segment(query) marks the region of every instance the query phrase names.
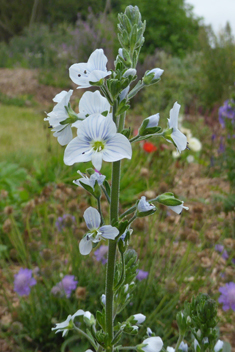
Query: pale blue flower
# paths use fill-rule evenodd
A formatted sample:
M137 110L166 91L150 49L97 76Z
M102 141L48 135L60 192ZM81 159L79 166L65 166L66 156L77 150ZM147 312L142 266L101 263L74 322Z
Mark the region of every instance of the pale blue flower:
M99 242L103 237L103 239L107 239L114 240L117 235L119 234L119 230L115 227L113 227L110 225L105 225L100 227L101 219L99 212L94 208L93 207L89 207L84 213L84 218L87 226L90 231L90 232L86 234L80 242L79 244L79 248L80 252L82 255L86 255L90 253L92 249L92 243L96 243Z
M74 314L73 315L69 315L65 321L61 323L57 323L55 327L50 330L58 330L54 333L62 332L62 336L64 337L70 329L73 329L73 322L76 316L79 316L84 315L84 311L80 309Z
M188 210L189 210L189 208L183 205L184 203L182 200L182 204L178 205L174 206L168 206L168 208L169 208L176 213L180 215L182 213L183 209Z
M90 186L93 190L94 192L94 187L96 180L99 186L101 186L106 178L107 177L97 172L94 172L90 177L90 178L85 175L83 175L79 170L78 173L83 177L79 179L73 181L73 183L83 188L84 188L83 186L84 184Z
M147 345L143 347L141 345L141 350L145 352L160 352L163 346L163 342L161 338L157 336L153 336L155 337L150 337L146 339L141 343ZM138 351L138 347L137 345L137 349Z
M58 141L61 145L65 145L69 143L72 139L72 132L71 128L70 123L62 124L60 123L66 120L69 116L67 111L65 107L67 107L69 103L73 90L69 90L67 93L67 91L63 91L58 94L54 97L53 101L57 103L51 112L47 114L48 117L43 119L49 122L50 126L52 126L52 131L54 132L53 136L57 137Z
M137 209L140 213L148 212L152 210L154 210L157 208L152 204L150 204L150 203L146 201L146 197L144 196L142 196L138 204Z
M222 340L218 340L215 346L214 347L214 351L217 352L221 351L223 348L224 342Z
M153 79L156 80L154 79L159 79L163 73L165 71L159 68L155 68L151 70L145 75L147 76L152 73L154 73L154 75Z
M106 117L100 114L92 114L79 124L79 128L77 131L77 137L72 140L65 149L64 160L65 164L70 165L79 162L84 162L91 161L95 168L99 171L102 165L102 160L109 162L117 161L126 158L131 159L132 154L132 150L130 142L124 135L117 133L117 128L110 115Z
M77 89L82 88L87 88L91 86L90 82L97 82L107 76L111 74L111 71L107 71L106 65L108 60L104 54L103 49L96 49L90 56L87 63L77 63L72 65L69 69L69 75L72 81L79 86Z
M168 125L169 129L172 129L171 137L173 141L179 152L183 151L187 146L187 139L185 135L181 132L179 131L178 126L178 118L180 107L180 105L176 102L175 102L173 107L170 111L170 119L168 119ZM169 142L173 142L172 141L167 139Z
M145 120L148 120L148 125L145 127L148 128L157 127L159 122L160 116L158 112L157 114L153 115L152 115Z

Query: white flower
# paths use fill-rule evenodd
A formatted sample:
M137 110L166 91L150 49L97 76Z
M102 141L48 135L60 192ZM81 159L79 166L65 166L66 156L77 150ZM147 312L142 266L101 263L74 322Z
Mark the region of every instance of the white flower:
M152 73L154 73L154 75L153 79L159 79L163 73L165 71L159 68L155 68L151 70L145 75L147 76Z
M170 119L168 119L168 125L169 129L172 129L171 137L174 143L177 148L178 151L180 152L185 149L186 149L187 145L187 139L185 135L181 132L178 129L178 117L180 106L177 102L175 102L173 107L170 111ZM172 141L167 139L169 142L173 142Z
M140 324L142 324L145 320L146 318L147 317L142 314L141 313L133 315L135 322L135 323Z
M138 204L137 209L139 212L144 213L142 212L147 212L151 210L154 210L155 208L155 206L146 201L146 197L144 196L142 196Z
M104 54L103 49L96 49L90 56L87 62L88 63L81 63L73 64L69 69L69 75L72 81L76 84L80 86L76 88L87 88L91 86L92 85L88 82L97 82L101 80L103 78L111 74L111 71L107 71L106 65L108 60L107 59L107 58Z
M179 346L179 350L183 351L184 352L188 352L188 344L183 342L182 340Z
M166 352L175 352L175 349L172 347L168 346L166 350L168 351Z
M102 239L101 238L114 240L117 235L119 234L119 230L117 228L110 226L112 225L107 225L100 227L101 219L99 212L94 208L92 207L87 208L84 213L84 218L87 226L90 231L90 232L86 234L80 242L79 244L79 248L80 252L82 255L86 255L90 253L92 249L92 242L96 243L100 241Z
M146 352L160 352L163 346L163 342L161 338L159 337L149 337L143 341L143 344L147 344L147 346L143 347L141 347L141 351L142 350Z
M75 317L78 316L84 315L84 311L80 309L75 314L71 315L69 315L65 321L61 323L57 323L55 327L50 330L58 330L54 333L63 332L62 335L63 336L65 336L69 330L73 328L73 322Z
M197 347L198 345L200 349L200 346L197 340L198 339L194 339L194 350L197 351Z
M90 186L94 191L94 187L96 180L99 186L101 186L103 183L106 177L107 176L102 175L97 172L94 172L90 177L90 178L85 175L83 175L79 170L78 173L83 177L79 179L73 181L73 183L83 188L83 184Z
M72 139L72 132L71 127L69 123L65 124L60 123L64 121L69 117L67 112L65 108L66 105L67 107L71 96L73 92L73 90L69 90L68 92L64 91L61 92L54 97L53 101L57 103L51 112L46 115L49 116L43 120L50 122L48 123L53 127L52 131L55 133L53 135L58 138L58 142L62 145L65 145L69 143Z
M108 113L110 110L110 105L107 99L101 95L99 91L98 90L94 92L89 92L89 91L84 93L79 102L79 112L78 117L84 119L90 115L95 114L102 114L102 113L107 111ZM79 128L80 126L81 121L77 121L71 126L74 127Z
M182 213L183 209L189 210L189 208L184 206L183 204L185 203L182 201L182 204L174 206L168 206L168 208L169 208L176 213L180 215Z
M159 122L160 116L158 112L157 114L153 115L151 115L151 116L147 118L148 122L148 125L145 127L148 128L157 127Z
M117 130L115 123L113 121L111 116L104 117L103 115L97 114L93 114L80 123L77 133L77 137L72 140L65 149L64 160L65 164L71 165L77 162L86 162L91 160L95 168L99 171L102 165L102 160L109 162L113 162L125 158L131 159L132 151L130 141L123 135L116 132Z
M188 155L187 158L186 158L188 163L190 163L194 162L194 156L192 155Z
M180 157L180 153L176 150L175 149L172 153L173 158L176 159Z
M223 348L224 342L222 340L218 340L214 347L214 351L217 352L221 351Z
M188 141L188 145L190 150L197 152L201 150L202 149L202 145L200 141L197 138L193 137L191 138L189 138Z

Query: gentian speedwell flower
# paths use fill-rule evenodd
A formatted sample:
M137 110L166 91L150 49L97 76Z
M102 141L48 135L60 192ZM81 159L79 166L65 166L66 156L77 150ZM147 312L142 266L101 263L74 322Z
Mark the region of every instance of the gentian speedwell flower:
M110 105L107 99L101 95L99 91L98 90L94 92L89 92L89 91L84 93L79 102L79 110L78 117L82 119L84 119L90 115L97 114L108 114L110 110ZM81 121L78 121L72 124L73 127L79 128Z
M83 188L84 188L84 185L86 185L92 188L93 192L94 190L95 183L97 180L97 182L100 187L103 183L106 177L106 176L103 175L97 172L94 172L90 177L90 178L85 175L83 175L79 170L78 173L83 177L72 182L79 186Z
M71 165L77 162L86 162L91 160L95 168L99 171L102 165L102 160L112 162L126 158L131 159L132 151L130 141L123 135L117 132L117 128L110 115L106 117L100 114L93 114L80 123L77 133L77 137L72 140L65 149L64 159L65 165Z
M37 282L36 281L32 276L32 271L33 270L20 268L19 272L18 273L14 275L14 291L20 296L28 296L30 293L30 287L36 285Z
M94 255L97 261L101 261L103 263L101 264L106 264L108 260L107 261L108 246L104 245L101 245L94 253Z
M142 269L137 269L137 273L136 278L137 280L141 281L147 278L149 274L149 272L141 270Z
M150 215L155 212L156 208L153 204L150 204L150 203L146 201L146 197L144 196L142 196L138 203L137 208L137 215L138 217L142 217L148 215Z
M231 283L226 283L225 286L220 287L219 290L221 294L220 298L219 296L218 302L223 304L223 310L226 311L230 309L231 308L234 312L235 310L235 283L233 282L229 282Z
M78 281L75 281L75 277L72 275L65 275L63 279L52 288L51 293L55 295L59 295L61 297L66 296L68 299L71 295L72 291L76 289Z
M85 312L83 310L79 309L75 314L71 315L69 315L65 321L61 323L57 323L55 327L50 330L58 330L54 333L62 332L62 336L64 337L70 329L73 329L74 325L74 321L75 317L79 316L84 315Z
M222 340L218 340L214 347L214 351L217 352L221 351L223 348L224 342Z
M142 344L137 346L137 351L152 352L160 352L163 346L163 342L161 338L159 337L150 337L146 339L142 342ZM144 345L146 346L143 346Z
M188 352L188 344L183 342L182 340L179 346L179 350L183 351L184 352Z
M94 208L90 207L84 211L84 218L87 226L90 231L90 232L86 234L80 242L79 244L79 248L80 252L82 255L86 255L90 253L92 249L92 243L96 243L100 241L102 238L105 239L109 239L114 240L117 235L119 234L119 230L117 228L113 227L110 225L105 225L101 227L100 228L101 218L99 212Z
M174 144L178 151L180 152L185 149L186 149L187 145L187 139L185 135L181 132L179 131L178 126L178 118L180 107L180 105L176 102L175 102L173 107L170 111L170 119L168 119L168 128L170 129L164 132L164 136L166 140Z
M182 204L178 205L174 206L168 206L168 208L169 208L176 213L180 215L182 213L183 209L188 210L189 210L189 208L183 205L184 203L182 200Z
M69 90L68 92L64 91L58 94L54 97L53 101L57 103L51 112L46 115L49 116L43 120L50 122L49 123L52 127L52 131L54 132L53 136L57 137L58 141L61 145L65 145L69 143L72 139L72 132L71 128L70 123L65 121L69 118L69 117L68 113L65 107L68 107L69 101L71 96L73 92L73 90Z
M111 74L111 71L107 71L106 64L107 66L107 58L104 54L103 49L96 49L90 56L87 63L77 63L72 65L69 69L69 75L71 80L76 84L80 86L76 88L87 88L91 86L90 82L98 82L105 77Z

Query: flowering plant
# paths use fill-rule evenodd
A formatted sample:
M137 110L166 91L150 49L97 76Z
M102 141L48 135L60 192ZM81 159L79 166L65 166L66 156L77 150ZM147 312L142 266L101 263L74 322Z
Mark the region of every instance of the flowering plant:
M157 203L167 206L177 214L188 208L184 206L184 202L174 197L174 193L166 192L149 201L144 196L120 215L119 208L119 201L121 166L121 159L132 159L132 144L138 141L145 141L151 138L163 138L173 145L179 153L187 148L187 139L178 126L178 118L180 106L176 101L171 110L166 130L159 126L160 117L158 113L149 117L143 121L136 136L131 137L129 128L125 126L126 113L130 106L130 101L141 89L159 82L164 70L156 68L146 72L143 78L136 84L136 67L140 51L144 41L145 22L142 21L138 7L128 6L123 14L119 14L119 41L121 45L115 63L115 70L107 71L107 59L102 49L98 49L93 52L86 63L78 63L71 66L69 71L71 80L80 88L99 87L95 92L86 92L82 97L79 104L79 113L74 112L69 102L72 92L62 92L53 99L57 104L46 120L52 125L54 134L60 144L65 145L64 162L68 165L90 161L95 169L88 169L86 175L79 173L82 177L73 183L87 190L97 201L97 209L90 207L84 211L84 219L88 230L80 242L78 247L81 255L88 255L101 242L108 241L108 252L105 291L101 298L102 309L97 311L95 316L80 309L61 323L57 323L53 330L60 332L65 336L70 329L76 331L88 340L94 351L118 351L123 349L150 352L156 352L163 350L163 342L161 337L155 335L149 327L146 336L143 342L135 346L123 346L119 344L123 334L136 335L146 317L140 313L132 315L124 321L118 323L115 318L131 300L136 278L141 272L137 270L137 254L127 248L132 236L132 223L138 218L153 215L156 211ZM174 351L186 349L183 339L189 330L195 337L196 351L213 350L217 340L216 317L216 306L206 295L201 297L186 306L184 311L178 314L177 319L179 330L179 338ZM100 173L103 161L112 163L112 175L111 186L105 176ZM70 276L67 290L64 282L57 284L56 289L69 296L76 283ZM101 198L103 193L110 207L109 223L103 216ZM85 332L76 321L82 318L87 328ZM77 136L72 139L71 128L77 129ZM201 308L198 312L195 304Z

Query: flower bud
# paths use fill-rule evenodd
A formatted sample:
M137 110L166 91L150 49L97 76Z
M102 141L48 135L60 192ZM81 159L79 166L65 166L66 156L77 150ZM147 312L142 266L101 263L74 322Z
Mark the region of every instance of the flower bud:
M88 311L86 311L83 316L83 319L86 325L90 327L96 323L96 321L93 314L92 314Z
M142 123L140 127L138 132L140 136L148 135L149 134L153 134L159 132L161 129L162 128L158 126L160 116L159 113L154 115L153 115L145 119Z
M146 85L150 85L156 83L160 80L161 75L163 74L164 70L163 70L159 68L156 68L146 72L143 78L143 83Z

